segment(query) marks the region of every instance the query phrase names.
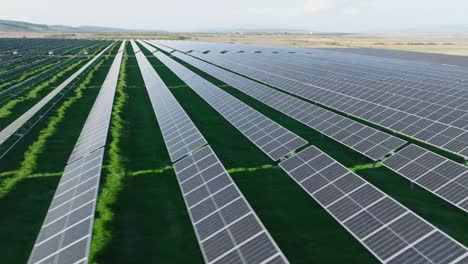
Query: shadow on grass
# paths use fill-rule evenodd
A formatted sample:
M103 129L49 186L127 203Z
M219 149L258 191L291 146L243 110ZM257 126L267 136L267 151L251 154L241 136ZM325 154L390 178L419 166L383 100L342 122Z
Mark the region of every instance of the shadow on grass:
M125 177L125 187L119 195L119 200L112 209L116 215L111 227L112 241L97 257L98 262L104 263L164 263L160 260L169 260L173 263L204 263L200 251L196 243L196 238L192 228L188 214L173 171L169 169L163 169L156 173L149 173L150 169L133 173L135 177Z
M2 263L7 263L11 264L18 263L26 263L33 246L58 183L60 177L34 177L22 179L5 197L0 200L0 212L2 212L0 219L0 254L2 257Z
M125 124L120 137L121 142L120 147L126 159L125 166L126 175L123 179L122 188L114 205L110 208L114 216L108 227L111 236L108 244L97 252L93 261L100 263L203 263L203 259L178 185L176 177L170 165L170 161L140 73L134 56L128 56L126 90L128 96L128 102L122 112ZM127 45L127 54L133 54L131 47ZM107 165L107 156L104 161Z

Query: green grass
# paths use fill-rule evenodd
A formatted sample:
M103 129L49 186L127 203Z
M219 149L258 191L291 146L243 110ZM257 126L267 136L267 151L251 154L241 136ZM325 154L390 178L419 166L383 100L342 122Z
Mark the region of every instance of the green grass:
M95 255L102 251L109 243L112 237L110 229L114 216L112 209L122 188L123 182L125 175L125 167L124 163L125 158L120 148L121 142L121 136L125 125L122 116L128 97L126 93L126 71L127 57L124 49L124 54L120 69L119 78L116 90L116 99L113 107L112 120L110 126L110 142L108 145L108 150L106 160L105 177L105 181L100 191L96 208L96 215L93 227L93 231L92 242L93 246L90 253L90 262L94 263Z
M66 162L71 152L106 74L110 66L111 58L109 58L87 75L92 75L91 79L85 77L71 95L67 96L64 100L52 113L50 117L33 129L31 133L26 136L25 144L14 149L14 153L10 153L0 163L1 168L6 163L17 164L17 166L10 166L15 172L28 170L21 179L16 182L0 199L0 210L3 214L0 218L0 237L9 239L0 239L0 253L2 257L2 263L25 263L29 255L56 188ZM32 159L36 165L32 166L28 165L24 167L22 161L28 159ZM33 146L37 149L32 152L27 151ZM34 142L41 142L46 139L45 145ZM52 130L56 131L50 135ZM47 137L43 137L46 133Z
M48 69L62 62L64 60L59 60L45 65L39 68L36 68L21 75L20 77L16 78L13 79L7 82L0 84L0 90L9 87L27 79L28 78L39 73Z
M19 104L27 102L32 102L26 106L24 106L23 109L29 109L32 103L37 103L37 99L46 95L46 92L50 90L53 86L54 89L66 76L68 78L71 74L77 70L85 61L81 60L76 62L69 66L59 73L48 80L42 83L34 88L25 95L10 100L5 104L0 107L0 124L2 127L6 126L14 120L20 112L16 108ZM13 115L13 111L14 111L16 115Z

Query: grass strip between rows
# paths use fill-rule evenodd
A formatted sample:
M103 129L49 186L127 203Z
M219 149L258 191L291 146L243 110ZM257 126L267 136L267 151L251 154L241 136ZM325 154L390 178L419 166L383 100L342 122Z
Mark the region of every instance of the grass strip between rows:
M59 60L46 65L43 65L45 66L33 70L21 75L21 76L10 81L0 84L0 90L7 87L12 86L18 83L27 79L28 78L40 73L41 72L53 67L53 66L57 65L63 61Z
M32 174L37 167L38 158L43 152L49 138L53 136L57 131L57 127L64 118L66 113L72 106L76 102L82 97L85 89L89 88L88 84L90 83L95 72L103 64L104 60L101 60L87 75L75 91L74 95L66 100L56 111L56 114L50 118L46 127L40 131L38 138L32 145L30 145L24 155L24 159L21 163L20 168L16 171L12 177L5 180L0 187L0 198L3 198L20 180Z
M75 69L82 64L83 60L81 60L71 65L45 82L42 83L29 92L26 96L19 97L10 101L6 104L0 107L0 119L8 117L12 114L12 110L18 103L29 100L35 99L39 94L43 90L49 87L55 83L59 79Z
M122 188L124 178L126 174L123 155L121 149L121 138L124 127L124 121L122 116L122 112L127 101L128 97L126 93L126 71L127 57L124 49L124 55L120 70L119 80L116 91L116 100L113 108L111 126L110 132L111 136L111 140L109 146L108 158L108 163L106 164L107 176L100 192L96 208L97 215L93 227L92 245L89 258L91 263L96 263L96 257L103 249L109 245L112 237L110 227L114 218L112 207L115 203Z

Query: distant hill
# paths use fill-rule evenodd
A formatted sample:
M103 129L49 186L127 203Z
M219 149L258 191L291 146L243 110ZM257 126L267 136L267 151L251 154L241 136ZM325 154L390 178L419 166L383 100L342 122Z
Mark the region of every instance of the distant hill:
M88 26L80 26L76 27L61 25L54 25L38 24L18 21L4 20L0 20L0 32L53 32L76 33L133 33L131 32L140 33L146 32L149 33L166 33L166 31L160 30L142 30L132 29L112 28L108 27Z
M279 33L284 34L309 34L313 32L311 32L306 30L294 29L289 29L283 28L285 29L277 28L257 28L253 27L251 28L231 28L233 29L225 28L211 29L205 30L202 32L211 33L225 33L250 34L254 34L258 33L271 34Z

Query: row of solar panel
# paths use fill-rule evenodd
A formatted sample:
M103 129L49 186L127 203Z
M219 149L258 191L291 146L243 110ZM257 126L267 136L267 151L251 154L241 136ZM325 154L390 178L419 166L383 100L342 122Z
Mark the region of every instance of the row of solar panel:
M182 141L184 146L183 157L174 164L174 169L203 255L207 263L289 263L258 218L213 151L210 146L204 146L207 142L179 104L142 52L135 54L157 119L164 136L166 146L170 155L179 153L176 146ZM200 143L197 148L191 148L193 140ZM137 45L132 41L134 51L138 50ZM170 130L177 130L177 136Z
M229 69L269 84L302 97L374 123L444 149L463 156L468 156L468 132L463 129L455 127L453 123L445 124L395 109L389 106L394 103L394 99L388 100L384 97L378 97L388 102L379 104L366 100L363 94L348 94L357 90L344 83L331 82L327 80L316 83L317 79L307 73L287 70L291 66L277 61L260 62L258 57L247 59L225 54L205 54L197 53L196 56L203 59L217 60L221 59L230 62ZM459 126L466 127L465 115L458 115ZM428 115L433 112L427 111Z
M115 92L121 64L125 42L122 43L114 60L82 130L63 173L40 231L35 243L28 262L32 264L47 263L87 263L95 208L106 140Z
M207 263L286 263L286 261L268 233L235 184L210 147L206 146L192 155L186 157L174 164L174 168L193 224Z
M187 62L235 88L268 105L310 127L324 134L374 160L378 160L405 144L407 142L397 138L361 124L348 118L339 115L327 110L268 87L251 80L189 56L176 51L173 55ZM221 62L220 66L224 66Z
M279 164L302 188L322 206L341 224L350 232L383 263L462 263L461 258L465 257L468 252L466 248L370 184L316 148L310 147Z
M314 147L310 147L281 163L280 166L337 219L351 233L382 262L393 263L414 263L430 261L434 263L462 263L467 253L466 248L407 209ZM170 58L166 57L164 62L173 72L176 64L167 63Z
M382 164L433 193L453 204L468 213L468 168L422 148L415 145L410 145L384 161Z
M172 162L174 162L183 157L191 153L197 149L207 144L206 140L202 136L183 109L177 102L168 89L148 89L149 97L153 100L152 104L161 130ZM142 76L147 87L165 87L164 83L154 71L151 65L142 52L135 53L139 66L142 71ZM131 42L134 50L137 50L138 48L135 42Z
M201 97L233 125L237 128L248 138L272 159L277 160L293 152L306 144L307 142L249 106L226 92L220 89L208 81L195 74L185 67L161 53L157 53L154 55L175 73Z

